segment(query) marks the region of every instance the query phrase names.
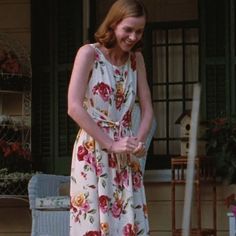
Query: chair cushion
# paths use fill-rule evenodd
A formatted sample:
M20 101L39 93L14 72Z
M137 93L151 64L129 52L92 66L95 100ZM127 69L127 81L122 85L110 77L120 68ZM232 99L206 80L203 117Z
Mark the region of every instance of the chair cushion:
M59 190L59 196L69 196L70 194L70 183L64 183L60 185Z
M54 197L50 197L36 198L36 209L52 210L69 209L70 207L70 197L68 196L52 196Z

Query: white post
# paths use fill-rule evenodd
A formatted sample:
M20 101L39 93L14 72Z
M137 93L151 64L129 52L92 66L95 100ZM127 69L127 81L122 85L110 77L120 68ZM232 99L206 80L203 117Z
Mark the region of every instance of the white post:
M196 155L197 139L198 117L199 117L200 97L200 85L196 84L194 86L193 101L192 106L191 121L190 142L190 146L188 156L188 158L186 176L185 198L184 199L184 210L182 226L183 231L182 235L185 236L189 236L191 212L192 198L193 187L194 169L194 164Z

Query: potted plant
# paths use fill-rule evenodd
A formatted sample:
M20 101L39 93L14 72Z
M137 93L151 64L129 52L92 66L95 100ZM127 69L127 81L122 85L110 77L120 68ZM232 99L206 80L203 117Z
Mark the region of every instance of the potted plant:
M220 177L221 180L226 182L230 184L236 183L236 120L234 115L230 117L223 117L214 119L210 121L208 127L206 131L207 147L207 155L212 156L215 160L216 176Z
M27 187L29 179L33 176L32 166L31 153L29 149L23 147L21 143L17 142L10 143L2 139L0 142L0 193L4 195L27 195Z

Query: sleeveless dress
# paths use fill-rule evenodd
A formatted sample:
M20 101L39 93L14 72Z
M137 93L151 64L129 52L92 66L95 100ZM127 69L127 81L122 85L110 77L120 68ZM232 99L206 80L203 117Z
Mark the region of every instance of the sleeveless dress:
M80 129L74 144L72 157L71 176L71 187L70 192L71 198L70 221L70 236L124 236L149 235L146 200L143 182L143 177L139 160L134 156L126 154L110 154L103 150L101 146L89 135L82 129ZM95 58L91 77L89 81L85 97L84 105L90 115L94 120L112 139L116 140L122 137L132 135L131 125L131 113L135 102L137 85L137 76L135 54L131 52L126 63L122 66L115 66L110 63L95 44L91 44L95 51Z

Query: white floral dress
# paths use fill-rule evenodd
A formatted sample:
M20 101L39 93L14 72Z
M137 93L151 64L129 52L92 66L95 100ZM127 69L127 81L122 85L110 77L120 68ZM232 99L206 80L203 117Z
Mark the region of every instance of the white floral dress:
M137 158L133 156L125 154L109 154L101 149L103 148L89 135L82 128L79 132L75 141L72 160L71 175L71 198L70 221L70 236L132 236L141 235L145 236L149 235L146 200L143 183L143 178L139 162ZM98 125L116 141L120 137L132 135L131 126L131 113L135 102L137 83L137 76L135 54L131 53L126 63L122 66L118 67L113 65L106 59L101 51L94 44L90 44L95 50L95 56L92 75L89 81L84 103L88 112Z

